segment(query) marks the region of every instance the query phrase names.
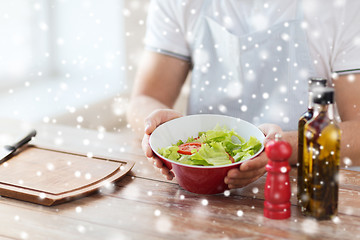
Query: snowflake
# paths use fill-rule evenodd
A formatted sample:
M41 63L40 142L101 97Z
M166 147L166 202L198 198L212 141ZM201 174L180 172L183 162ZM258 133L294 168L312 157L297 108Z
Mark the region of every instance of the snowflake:
M354 74L350 74L347 76L347 80L352 83L353 82L355 81L355 75Z
M286 41L289 41L290 38L289 34L285 33L283 33L282 35L281 33L281 37L284 41L288 42Z
M256 14L251 18L251 22L254 28L259 31L267 28L269 24L269 20L268 20L267 16L260 14Z
M83 225L79 225L77 228L77 230L81 233L85 233L86 229Z
M158 217L159 216L161 215L161 211L157 209L154 211L154 215Z
M76 214L77 213L81 213L82 212L82 208L79 206L78 205L75 209Z
M233 21L232 20L229 16L224 16L223 19L223 23L225 27L225 28L229 29L233 27L234 25Z
M85 179L88 180L89 180L93 177L92 176L90 173L86 173L85 175Z
M231 98L238 98L242 93L243 88L241 84L239 82L235 81L232 81L228 83L226 87L227 91L227 95Z
M81 172L79 171L75 171L74 176L75 174L75 177L79 178L81 176Z
M244 213L242 210L238 210L237 212L237 216L242 217Z
M125 8L124 10L123 8L123 14L125 17L129 17L131 15L131 11L130 10Z
M41 199L45 199L46 198L46 194L42 192L39 194L39 198Z
M318 229L318 222L317 224L316 220L310 219L306 219L302 222L301 227L302 231L306 233L307 234L311 235L317 233Z
M49 171L53 171L55 168L54 164L52 163L47 163L46 166Z
M250 69L250 70L246 72L245 79L249 81L251 81L255 80L256 76L256 75L253 70Z
M207 206L208 204L208 200L207 199L203 199L201 202L201 203L203 206Z
M259 57L264 60L268 59L269 55L268 51L263 50L259 53Z
M352 160L350 158L346 157L345 156L344 161L345 165L347 166L351 166L352 164Z
M54 141L55 145L59 146L63 144L64 141L63 138L57 137L59 138L55 138Z
M227 110L226 106L221 104L221 105L218 106L219 111L222 113L226 113L227 111Z
M43 117L43 122L45 123L49 123L50 122L50 118L48 116L44 116L46 117Z
M304 14L308 15L309 16L310 16L317 13L314 12L318 10L318 5L316 1L310 0L305 0L302 5L303 5L304 9Z
M28 235L29 236L27 232L21 232L20 236L22 240L23 239L28 239Z
M346 2L346 0L335 0L334 3L334 7L341 7L345 6Z
M59 38L58 37L57 44L60 46L64 45L65 41L63 40L65 39Z
M308 27L308 23L306 21L302 21L301 24L301 28L303 29L307 29Z
M171 230L173 225L171 221L168 217L162 216L158 218L156 222L156 230L161 233L169 233Z
M353 41L354 41L354 45L356 46L360 46L360 36L356 36L358 37L355 37Z
M283 120L284 123L289 123L290 121L289 117L284 117Z

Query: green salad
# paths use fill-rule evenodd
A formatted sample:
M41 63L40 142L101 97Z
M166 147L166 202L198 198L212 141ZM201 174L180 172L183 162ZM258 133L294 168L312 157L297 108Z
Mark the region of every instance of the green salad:
M261 142L255 137L251 136L249 140L247 141L233 130L229 130L225 127L216 126L214 129L203 132L199 132L197 137L189 137L185 143L180 139L177 143L170 146L159 149L158 153L171 160L190 165L207 166L216 166L229 164L245 160L258 152L262 146Z

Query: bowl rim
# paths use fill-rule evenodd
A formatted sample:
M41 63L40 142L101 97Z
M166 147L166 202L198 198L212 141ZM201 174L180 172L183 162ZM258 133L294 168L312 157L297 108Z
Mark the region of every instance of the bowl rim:
M164 157L153 147L151 142L153 133L155 133L159 127L165 124L169 124L174 121L178 120L181 118L201 117L211 116L215 116L229 118L236 119L236 120L245 122L254 126L258 127L253 124L240 118L230 116L226 115L214 114L191 114L193 115L188 115L173 119L159 125L151 134L149 138L149 144L151 148L151 149L155 154L155 155L161 159L169 162L172 164L174 164L186 167L193 168L208 169L212 169L230 167L236 166L255 158L263 152L265 148L264 143L265 136L259 128L259 131L264 135L264 139L261 143L262 145L259 151L253 155L249 158L242 161L237 162L229 164L216 166L206 166L192 165L180 163Z

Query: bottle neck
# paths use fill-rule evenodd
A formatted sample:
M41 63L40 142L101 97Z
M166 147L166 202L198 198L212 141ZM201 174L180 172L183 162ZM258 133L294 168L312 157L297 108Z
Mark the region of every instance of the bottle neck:
M313 109L314 107L313 100L312 102L313 94L312 90L311 89L308 93L308 109Z
M332 104L314 104L314 108L319 114L323 114L327 116L330 120L335 120L334 111L334 105Z

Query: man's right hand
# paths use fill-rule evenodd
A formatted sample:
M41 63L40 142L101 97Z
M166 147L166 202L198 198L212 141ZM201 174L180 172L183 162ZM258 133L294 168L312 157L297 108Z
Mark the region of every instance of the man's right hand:
M158 168L163 175L169 180L172 180L175 176L173 172L171 171L163 164L162 160L157 157L153 152L149 144L149 139L152 132L161 124L173 119L178 118L183 116L182 114L174 110L168 109L159 109L161 110L156 110L151 113L145 120L145 125L144 136L142 142L142 148L148 160L152 163L154 167Z

